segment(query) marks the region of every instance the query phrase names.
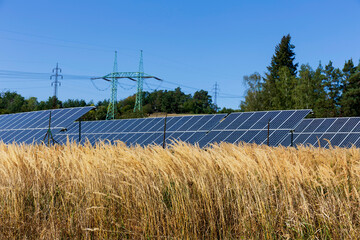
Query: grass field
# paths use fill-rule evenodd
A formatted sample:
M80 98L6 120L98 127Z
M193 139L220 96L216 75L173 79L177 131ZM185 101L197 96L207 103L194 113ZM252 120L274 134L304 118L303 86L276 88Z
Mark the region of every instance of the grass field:
M206 150L180 143L166 150L156 146L145 148L137 147L129 148L120 143L116 147L100 143L97 147L72 145L62 146L0 145L0 239L127 239L314 239L355 239L360 237L360 149L284 148L272 148L264 146L221 144Z

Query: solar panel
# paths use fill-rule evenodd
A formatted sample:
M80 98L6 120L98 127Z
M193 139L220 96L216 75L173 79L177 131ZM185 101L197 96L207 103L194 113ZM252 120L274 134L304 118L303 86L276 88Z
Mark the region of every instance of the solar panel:
M159 118L122 119L119 120L103 121L97 121L81 122L81 142L89 141L92 145L101 140L108 139L112 142L118 140L126 142L129 145L134 145L138 144L142 146L155 143L160 145L163 141L164 121L164 117ZM216 114L214 115L191 115L183 116L167 117L166 126L166 142L170 143L175 140L179 140L191 143L195 143L224 118L227 114ZM67 139L71 141L78 141L79 137L79 123L75 123L68 127L68 131L57 135L62 143L66 143ZM197 134L200 132L204 134Z
M232 113L226 117L223 121L215 126L212 131L211 131L199 140L199 146L206 146L212 143L226 142L233 143L241 142L261 144L267 144L268 133L267 129L269 123L269 144L272 146L276 146L282 139L286 137L288 132L298 126L303 118L311 112L311 110L287 110L285 111L274 111L252 112L244 112Z
M359 142L360 132L360 117L354 117L352 118L329 118L309 119L305 119L298 125L302 127L295 129L293 136L293 146L304 145L309 145L317 147L330 147L328 146L350 147L357 144ZM291 135L289 134L281 143L281 145L286 146L291 146Z
M51 112L51 131L54 136L73 122L82 116L86 113L95 107L81 107L79 108L69 108L39 111L19 113L14 114L0 115L0 140L6 143L10 143L14 142L19 143L40 143L44 138L47 131L48 131L50 114Z

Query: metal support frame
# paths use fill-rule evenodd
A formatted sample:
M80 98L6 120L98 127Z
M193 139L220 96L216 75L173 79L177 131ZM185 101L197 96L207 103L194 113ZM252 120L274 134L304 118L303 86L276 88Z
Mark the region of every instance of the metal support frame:
M268 121L267 137L267 145L270 146L269 140L270 130L270 125L271 117Z
M167 113L164 119L164 126L163 141L163 147L165 150L166 144L166 131L167 117Z
M290 130L291 136L291 145L289 146L293 147L293 136L294 130Z
M49 147L51 142L51 140L53 144L57 143L53 137L51 130L51 120L52 116L51 115L51 110L49 113L49 122L48 129L43 139L43 143L45 143L45 139L47 138L47 143Z
M82 122L80 118L79 120L79 140L78 138L79 145L81 142L81 124Z

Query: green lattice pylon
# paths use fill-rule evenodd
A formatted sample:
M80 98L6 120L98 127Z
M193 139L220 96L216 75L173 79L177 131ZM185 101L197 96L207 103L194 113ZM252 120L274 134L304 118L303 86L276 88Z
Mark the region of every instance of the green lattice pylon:
M141 49L140 53L139 72L138 71L137 82L137 87L136 100L134 108L134 112L138 111L142 111L143 101L143 79L144 75L143 62L143 52Z
M107 114L106 119L108 120L115 119L115 115L117 100L117 92L118 78L116 78L116 72L118 71L117 64L117 51L115 51L115 56L113 70L111 78L111 97L107 110Z

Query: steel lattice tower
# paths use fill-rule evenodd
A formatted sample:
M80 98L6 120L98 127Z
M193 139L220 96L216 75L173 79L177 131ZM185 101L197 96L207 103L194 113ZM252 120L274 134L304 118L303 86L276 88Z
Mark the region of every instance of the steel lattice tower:
M135 82L137 82L137 88L136 101L134 111L142 110L142 106L143 100L142 101L143 84L143 80L152 78L159 81L163 81L163 80L155 76L150 75L143 72L143 63L142 50L141 52L139 68L139 72L117 72L117 53L115 50L115 56L113 72L101 77L97 77L91 78L91 80L102 79L106 81L111 82L112 86L112 92L110 102L108 106L106 120L110 120L115 118L115 112L117 101L117 91L118 79L123 79L125 78Z
M58 81L58 77L59 78L63 79L63 76L58 73L61 73L62 71L62 69L58 67L58 62L55 68L51 71L56 74L51 75L50 78L51 79L55 78L55 82L54 80L51 84L51 86L54 86L53 103L53 108L57 108L56 107L58 92L58 86L61 86L61 82Z
M111 82L112 86L111 89L111 97L107 110L107 114L106 119L108 120L115 119L115 110L117 102L117 92L118 78L116 78L116 73L118 69L117 64L117 51L115 51L115 56L113 70L111 78Z
M144 75L143 62L143 52L141 49L140 54L139 70L137 80L137 87L136 100L134 108L134 112L143 110L142 109L143 103L143 79Z

